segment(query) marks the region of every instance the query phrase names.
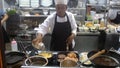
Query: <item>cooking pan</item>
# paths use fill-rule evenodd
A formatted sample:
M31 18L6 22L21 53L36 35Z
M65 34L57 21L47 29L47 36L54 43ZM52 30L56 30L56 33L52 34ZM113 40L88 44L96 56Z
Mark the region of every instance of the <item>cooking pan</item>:
M6 62L7 64L11 65L19 62L26 58L26 55L24 53L20 52L9 52L5 54Z
M46 66L48 63L48 59L41 56L30 56L32 57L27 57L29 58L25 59L25 65L28 66ZM29 60L30 60L30 61L29 62Z
M60 67L79 67L79 64L76 62L72 60L62 60L64 61L60 62Z
M38 53L38 55L48 59L52 58L53 54L53 53L49 51L50 52L46 51L41 51L43 52Z
M68 54L71 53L71 51L60 51L62 52L58 52L57 57L58 62L60 62L65 59L65 56L66 58ZM79 56L77 52L72 52L74 53L76 54L76 57L79 61Z
M107 52L103 54L96 58L102 57L103 59L104 57L103 62L106 58L107 59L115 62L111 62L112 63L115 65L107 65L109 64L105 65L104 66L105 62L103 65L100 63L95 63L97 62L93 61L97 59L95 58L92 60L91 61L94 67L95 65L95 68L114 68L118 67L120 60L119 62L120 58L120 55L115 52L111 51L107 51ZM95 50L97 51L93 50L95 51L90 51L87 56L88 56L88 58L99 51ZM102 58L101 61L99 62L102 62ZM117 63L115 64L113 63Z

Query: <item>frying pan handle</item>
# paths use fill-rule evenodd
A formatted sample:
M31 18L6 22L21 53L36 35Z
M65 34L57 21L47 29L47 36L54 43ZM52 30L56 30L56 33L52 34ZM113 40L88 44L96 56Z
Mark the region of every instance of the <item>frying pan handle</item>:
M104 50L99 51L89 58L89 60L91 60L97 57L106 52L106 50L102 49Z
M89 58L82 62L81 61L82 64L88 61L88 60L92 60L97 57L106 52L106 50L104 49L100 51L99 51L93 55Z

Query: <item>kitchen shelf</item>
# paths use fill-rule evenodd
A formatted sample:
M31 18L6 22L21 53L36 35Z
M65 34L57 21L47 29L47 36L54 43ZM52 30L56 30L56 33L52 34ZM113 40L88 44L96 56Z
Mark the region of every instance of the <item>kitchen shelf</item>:
M50 15L38 15L40 16L32 15L20 15L20 17L48 17ZM82 17L82 15L73 15L76 17Z
M23 8L18 8L21 9L26 9L30 10L35 9L50 9L55 10L55 8L53 7L44 7L32 8L27 7ZM81 8L67 8L70 9L87 9L83 7L79 7Z
M49 15L38 15L40 16L32 15L20 15L20 17L47 17Z
M26 24L31 28L36 28L34 27L40 24L43 23L44 20L51 14L56 11L55 7L52 6L46 7L41 6L37 7L22 7L18 6L18 8L17 8L20 13L20 24ZM80 6L79 5L75 7L72 7L68 6L67 11L71 12L71 14L72 12L75 17L76 21L84 21L85 19L86 7L84 6L85 4L83 2L87 3L84 1L86 0L82 1L84 0L77 0L83 3L82 4L82 5L81 7L81 3L80 4L79 2ZM44 11L49 13L47 15L44 13L45 12ZM38 14L40 15L35 15Z
M27 10L25 9L29 10L38 9L50 9L55 10L55 8L51 7L39 7L35 8L29 7L22 8L24 7L20 8L22 7L18 8L21 10Z

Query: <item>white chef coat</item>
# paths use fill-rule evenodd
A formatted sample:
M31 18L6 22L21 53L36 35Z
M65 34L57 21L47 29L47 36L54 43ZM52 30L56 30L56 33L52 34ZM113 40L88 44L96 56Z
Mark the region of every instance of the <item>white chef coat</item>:
M54 26L55 22L56 11L55 13L54 11L54 13L50 15L46 18L42 24L39 24L38 30L37 33L41 33L42 35L43 36L48 33L53 31ZM68 16L71 26L72 32L70 33L74 33L76 36L77 26L76 21L73 14L71 12L67 12L66 10L66 13ZM60 23L67 21L67 16L63 17L61 17L57 16L57 22L62 22ZM62 27L61 26L61 28L62 28Z

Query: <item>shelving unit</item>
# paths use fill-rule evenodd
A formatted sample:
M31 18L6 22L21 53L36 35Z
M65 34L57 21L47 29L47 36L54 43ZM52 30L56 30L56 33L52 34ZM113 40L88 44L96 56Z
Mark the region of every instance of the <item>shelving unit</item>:
M52 13L50 12L54 12L55 10L55 8L50 8L52 7L48 8L50 7L44 8L45 7L42 7L38 8L19 8L20 11L23 12L23 14L19 16L24 17L46 17ZM67 10L71 12L76 16L74 17L83 17L83 19L85 15L82 15L82 13L80 13L81 10L86 11L86 8L68 8ZM31 11L35 12L33 11L37 9L38 10L39 10L43 11L43 13L39 15L35 16L37 15L33 15L29 14L27 15L28 14L24 15L24 11L25 12L29 12L28 13ZM46 9L48 14L46 16L44 13L44 9L45 11ZM36 13L37 13L37 12L36 11ZM84 12L84 14L85 14L85 13Z
M93 16L93 19L92 20L94 20L94 18L96 15L101 15L98 17L98 16L96 17L97 18L97 20L104 19L104 24L105 24L105 26L107 25L107 13L108 13L108 5L109 5L109 0L89 0L87 1L86 6L90 6L90 8L89 9L86 7L87 13L86 14L90 14L91 16ZM93 12L94 16L91 13ZM100 21L98 22L99 23ZM88 10L89 10L89 11ZM89 12L89 13L88 13ZM87 19L86 19L87 20Z
M54 6L51 6L45 7L40 5L39 7L22 7L24 6L20 7L20 5L18 9L19 11L20 13L21 11L20 19L21 17L20 22L22 23L26 23L22 20L26 20L24 19L28 20L29 18L31 21L33 17L35 22L37 21L37 24L42 23L47 16L48 18L48 15L53 14L51 13L55 12L55 10ZM68 6L68 9L67 10L73 13L75 17L76 20L80 22L80 21L84 21L85 19L86 10L85 3L86 5L86 0L76 0L76 2L78 2L76 7L74 6L75 7ZM38 15L36 15L35 12L38 13L40 14ZM44 14L44 12L47 12L47 14ZM35 14L30 14L32 12ZM37 20L38 18L42 20ZM28 12L27 13L27 14L24 13ZM54 5L54 3L52 4Z
M8 8L11 8L11 6L14 6L15 10L16 9L20 19L14 22L14 19L13 22L12 20L13 24L8 24L12 26L13 25L18 27L14 29L13 27L8 28L7 26L7 28L8 30L13 29L10 31L20 31L19 25L22 24L28 24L29 28L28 29L30 28L30 30L36 28L34 27L38 26L38 24L42 23L48 16L48 15L52 14L55 10L55 7L54 2L52 3L53 4L49 6L45 6L41 5L42 1L41 3L42 0L36 0L38 1L32 0L25 0L27 1L25 2L30 1L29 4L28 2L26 6L25 3L23 2L19 2L22 0L14 0L14 2L13 2L14 4L11 4L11 3L13 0L5 0L6 4L7 2L9 6ZM69 5L67 10L71 12L75 15L75 18L79 25L80 21L85 21L86 8L85 5L86 7L85 3L86 5L86 0L75 0L73 1L77 3L76 4L74 3L75 5L73 6ZM37 6L31 6L31 3L37 3L39 1L39 6L35 7ZM46 11L47 9L48 13L49 14L44 14L44 9ZM35 12L39 12L40 13L39 15L35 15ZM24 3L24 4L20 4L20 3ZM33 12L32 14L29 12ZM12 32L15 33L16 35L16 32ZM54 1L55 0L51 0L53 1ZM68 0L71 1L73 0ZM26 14L27 13L29 14Z

